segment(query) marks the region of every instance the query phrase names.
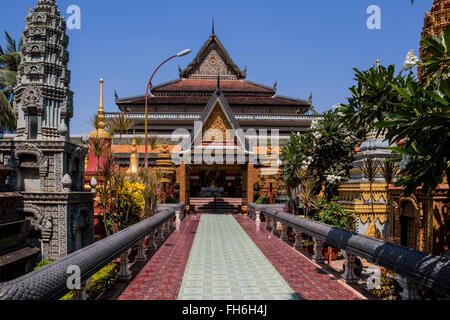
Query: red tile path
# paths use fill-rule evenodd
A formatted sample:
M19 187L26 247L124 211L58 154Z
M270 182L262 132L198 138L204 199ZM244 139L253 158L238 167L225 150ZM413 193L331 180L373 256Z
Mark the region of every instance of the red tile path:
M247 217L236 215L236 219L261 251L300 298L310 300L348 300L365 299L348 286L344 284L342 280L338 279L324 270L320 268L307 258L298 252L282 240L265 230L265 223L260 223L259 228L254 221Z
M197 228L200 219L200 215L196 216L189 216L182 222L178 226L177 230L173 232L163 245L154 255L131 283L124 291L118 300L176 300L179 292Z

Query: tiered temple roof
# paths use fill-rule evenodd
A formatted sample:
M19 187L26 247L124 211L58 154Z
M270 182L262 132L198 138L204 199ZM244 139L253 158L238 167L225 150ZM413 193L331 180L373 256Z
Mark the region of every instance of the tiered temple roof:
M292 98L276 95L276 85L270 87L246 80L246 69L243 71L234 63L217 36L213 33L200 50L192 62L185 70L180 70L180 79L175 80L152 88L149 100L150 111L180 112L199 113L209 101L211 96L217 88L217 80L219 76L221 90L234 113L249 113L248 110L237 109L247 106L259 107L256 113L287 114L304 114L311 105L311 101ZM145 100L145 95L134 97L117 99L116 102L120 110L126 112L143 112ZM181 106L198 106L184 111L176 107Z

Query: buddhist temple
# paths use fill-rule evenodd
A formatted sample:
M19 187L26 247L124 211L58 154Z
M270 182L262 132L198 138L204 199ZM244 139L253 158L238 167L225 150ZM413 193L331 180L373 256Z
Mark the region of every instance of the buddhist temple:
M193 160L198 153L209 153L217 157L217 153L232 150L236 158L241 154L243 161L205 163L182 163L163 166L166 174L173 173L175 186L180 191L178 200L190 203L198 208L211 202L214 195L223 200L222 206L228 209L245 210L248 203L255 201L253 189L256 184L268 193L271 185L261 185L260 177L263 158L259 159L258 154L270 152L279 153L283 144L293 132L305 132L310 126L311 122L316 116L306 115L312 104L311 98L307 100L287 97L277 94L277 84L268 86L247 80L247 68L241 69L235 64L213 29L212 33L192 61L184 70L180 66L178 79L152 87L148 102L149 137L158 139L158 145L149 149L149 163L152 168L159 168L162 161L168 162L174 154L186 153L175 141L171 141L172 133L177 130L176 136L182 138L200 139L201 143L194 146L188 151ZM140 167L144 166L145 150L143 143L145 128L145 94L136 97L120 98L116 95L117 113L105 113L106 119L122 114L134 123L128 134L123 136L122 140L114 142L114 155L116 164L128 171L133 170L136 155ZM269 139L268 146L271 140L279 140L271 149L256 143L261 139ZM244 136L229 137L228 130L245 132ZM130 141L133 137L133 131L141 144L130 145ZM200 136L196 135L195 128L196 124L201 123L202 129ZM221 137L217 138L210 132L220 132ZM274 194L278 188L276 183L272 183ZM250 161L251 157L257 158L257 161ZM92 171L88 166L87 173Z
M389 204L388 217L390 228L390 238L405 246L430 253L439 255L448 254L450 243L450 214L448 210L450 194L448 182L445 178L443 182L434 191L429 194L425 194L420 187L413 195L406 197L404 196L401 188L389 186L388 195ZM434 36L442 36L445 29L450 23L450 0L435 0L429 13L427 12L425 17L422 38L428 38ZM425 54L423 46L420 52L422 58Z

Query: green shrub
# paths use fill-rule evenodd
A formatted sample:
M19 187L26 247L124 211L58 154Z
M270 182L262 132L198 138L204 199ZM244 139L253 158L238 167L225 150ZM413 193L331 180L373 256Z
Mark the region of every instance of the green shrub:
M176 204L179 202L175 200L172 196L168 195L166 198L166 204Z
M269 204L270 202L269 198L265 196L260 196L262 197L259 197L255 204L261 205L262 204Z
M116 263L111 263L92 276L91 282L86 292L88 295L88 300L96 300L114 284L117 279ZM71 300L73 296L73 292L70 292L59 300Z
M52 259L48 259L50 260L43 260L36 264L36 265L33 270L34 270L34 271L44 267L45 266L50 264L54 262L56 260Z
M351 231L355 231L355 218L354 214L344 209L337 203L338 199L339 198L335 197L329 202L323 201L319 208L313 217L313 220L333 226L339 228Z

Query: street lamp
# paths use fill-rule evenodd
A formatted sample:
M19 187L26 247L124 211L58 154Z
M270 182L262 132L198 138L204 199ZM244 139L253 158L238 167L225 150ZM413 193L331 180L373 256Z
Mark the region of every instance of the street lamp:
M155 70L150 78L150 79L147 86L145 97L145 167L148 168L148 94L153 78L156 73L165 63L174 58L184 56L190 53L191 51L190 49L186 49L170 57L161 63Z

